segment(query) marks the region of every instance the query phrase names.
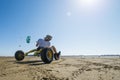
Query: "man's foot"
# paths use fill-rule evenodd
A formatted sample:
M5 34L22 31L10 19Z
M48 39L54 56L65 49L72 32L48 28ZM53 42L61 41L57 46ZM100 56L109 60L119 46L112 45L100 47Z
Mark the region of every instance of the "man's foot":
M61 51L59 51L59 52L54 54L54 56L55 60L59 60L60 59Z
M27 54L26 52L24 56L28 56L28 52Z
M37 53L34 53L34 56L37 56Z
M60 58L61 52L60 50L57 54L57 57Z

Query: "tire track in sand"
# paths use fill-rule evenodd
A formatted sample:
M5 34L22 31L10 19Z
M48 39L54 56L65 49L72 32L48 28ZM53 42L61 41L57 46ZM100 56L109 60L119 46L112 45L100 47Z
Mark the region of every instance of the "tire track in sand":
M101 72L106 72L104 73L108 72L107 69L120 70L120 66L114 66L102 63L100 63L89 61L84 60L80 60L78 61L83 62L86 64L84 65L80 65L83 66L75 71L74 70L70 77L70 79L74 80L78 79L79 75L80 75L86 71L98 70L96 71ZM100 73L98 77L99 79L97 80L103 80L102 76ZM98 68L91 68L89 67L93 65L96 66L98 66ZM99 68L99 66L100 66L100 67ZM101 66L102 66L102 67L101 68ZM112 78L113 78L113 77L112 76Z

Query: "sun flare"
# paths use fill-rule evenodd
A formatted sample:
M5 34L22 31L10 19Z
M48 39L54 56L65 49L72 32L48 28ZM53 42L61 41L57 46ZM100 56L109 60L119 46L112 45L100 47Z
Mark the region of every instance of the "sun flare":
M90 9L94 9L100 7L104 4L104 0L79 0L79 5L83 8Z
M99 10L104 10L105 4L105 0L77 0L77 4L81 11L94 12L101 11Z
M80 3L84 5L90 6L98 4L100 0L80 0Z
M94 5L95 4L97 0L80 0L81 3L87 5Z

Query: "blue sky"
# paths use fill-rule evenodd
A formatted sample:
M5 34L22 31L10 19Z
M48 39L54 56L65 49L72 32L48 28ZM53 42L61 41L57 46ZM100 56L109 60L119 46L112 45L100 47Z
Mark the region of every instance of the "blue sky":
M26 52L27 51L31 49L36 48L35 45L36 41L40 38L44 38L45 34L49 34L53 36L53 40L51 42L53 46L54 44L59 52L59 49L62 53L62 55L94 55L99 54L97 55L104 54L120 54L120 4L119 6L120 1L118 0L67 0L0 0L0 56L13 56L17 49L18 50L22 50ZM25 40L27 36L31 36L31 43L27 44Z

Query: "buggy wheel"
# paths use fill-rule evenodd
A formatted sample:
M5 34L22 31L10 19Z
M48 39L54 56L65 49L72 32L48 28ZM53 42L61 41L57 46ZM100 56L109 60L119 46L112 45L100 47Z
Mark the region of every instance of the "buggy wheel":
M15 58L18 62L19 61L23 60L25 56L24 57L24 52L20 50L18 50L18 52L17 50L15 54Z
M41 53L41 58L44 63L51 63L53 60L53 51L49 48L44 48Z

